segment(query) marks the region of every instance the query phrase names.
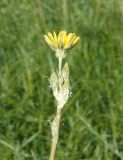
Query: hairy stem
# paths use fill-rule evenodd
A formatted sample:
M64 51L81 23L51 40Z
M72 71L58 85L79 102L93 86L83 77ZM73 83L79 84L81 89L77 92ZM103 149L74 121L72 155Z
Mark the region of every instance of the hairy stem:
M60 125L61 111L62 106L61 105L58 101L57 103L58 103L56 116L55 117L51 124L52 139L52 143L51 148L50 156L49 160L54 160L55 156L56 148L58 142L59 132ZM59 87L60 85L60 80L62 73L62 57L59 57L58 60L58 77L59 81L58 79ZM60 92L60 91L59 89L59 94ZM60 89L60 86L59 88Z
M55 117L52 123L51 124L52 138L52 144L51 149L50 156L49 160L54 160L55 156L56 148L58 142L59 132L60 125L61 113L61 108L60 110L58 105L57 110L57 112Z
M59 74L59 78L60 78L62 70L62 58L60 56L58 60L59 62L58 66L59 64L59 69L58 67L59 71L58 69Z
M63 107L63 101L61 97L63 96L61 85L62 71L62 60L65 56L64 54L64 50L59 49L59 51L58 49L56 53L58 60L58 82L57 95L58 93L56 100L57 98L57 112L55 117L51 124L52 139L52 143L51 148L50 156L49 160L54 160L55 156L56 148L58 142L59 134L60 123L61 115L61 111Z

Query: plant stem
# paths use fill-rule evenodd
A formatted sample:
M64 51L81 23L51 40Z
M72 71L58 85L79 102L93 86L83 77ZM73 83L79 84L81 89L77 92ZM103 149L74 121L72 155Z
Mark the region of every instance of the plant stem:
M52 139L52 143L51 148L50 156L49 160L54 160L55 156L56 148L58 142L59 132L60 124L61 114L61 110L62 106L61 106L60 102L56 102L58 103L56 116L55 117L51 124ZM58 60L58 77L59 81L58 79L59 87L60 85L60 80L62 73L62 57L59 57ZM60 94L60 90L59 91ZM59 88L60 89L60 86Z
M57 108L57 112L55 117L52 123L51 124L52 138L52 144L51 149L50 156L49 160L54 160L55 156L56 148L58 140L59 134L60 123L61 115L61 110L59 106Z
M51 148L50 156L49 160L54 160L55 156L56 148L58 142L59 134L60 123L61 115L61 110L63 106L61 99L61 84L60 80L62 75L62 60L64 57L64 52L63 50L59 50L55 53L57 53L58 63L58 87L59 85L58 90L58 95L60 100L57 99L57 112L55 117L51 124L52 139L52 143Z
M59 71L58 69L59 74L59 78L60 78L62 70L62 58L60 56L58 60L59 62L58 66L59 64Z

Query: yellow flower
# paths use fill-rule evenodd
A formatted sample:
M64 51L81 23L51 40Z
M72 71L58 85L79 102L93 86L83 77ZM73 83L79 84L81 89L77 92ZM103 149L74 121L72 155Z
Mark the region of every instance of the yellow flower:
M66 31L60 31L58 35L56 35L55 31L53 34L49 32L48 33L47 35L44 35L44 38L46 42L52 49L56 51L58 49L63 50L67 50L73 47L79 42L80 39L81 38L74 33L71 33L67 34Z

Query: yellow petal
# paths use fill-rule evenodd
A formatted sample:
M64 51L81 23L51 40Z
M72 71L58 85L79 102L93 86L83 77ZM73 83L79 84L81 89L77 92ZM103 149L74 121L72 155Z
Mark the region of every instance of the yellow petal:
M58 37L58 41L62 38L64 37L65 39L66 35L66 31L60 31Z
M66 35L66 31L60 31L58 36L65 35Z
M73 42L72 44L73 46L77 44L79 42L80 38L78 35Z
M48 36L44 35L44 38L46 42L49 46L50 47L54 50L55 49L53 44L49 38Z
M53 42L51 43L54 43L54 39L51 33L49 32L48 31L48 35L49 39Z
M45 41L49 44L53 44L52 43L48 36L44 35L44 37Z
M75 33L69 33L67 37L66 36L65 47L69 45L69 44L75 35Z
M58 44L60 48L63 48L65 43L66 37L66 31L60 31L59 35L58 36Z
M58 39L56 34L54 30L54 40L57 47L58 47Z

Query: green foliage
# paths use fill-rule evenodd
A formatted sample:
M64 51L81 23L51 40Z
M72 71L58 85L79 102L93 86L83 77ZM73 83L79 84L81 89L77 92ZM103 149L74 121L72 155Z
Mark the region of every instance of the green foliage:
M70 53L66 58L69 64L70 72L72 95L69 101L64 108L63 111L59 142L57 150L56 160L123 160L123 64L123 2L119 0L54 0L50 1L46 0L21 0L1 0L0 3L0 160L47 160L49 156L51 139L50 126L49 122L53 117L55 109L55 104L51 89L50 90L48 79L53 69L56 69L57 60L53 52L45 43L42 36L49 31L67 30L69 32L76 32L81 38L80 42Z

